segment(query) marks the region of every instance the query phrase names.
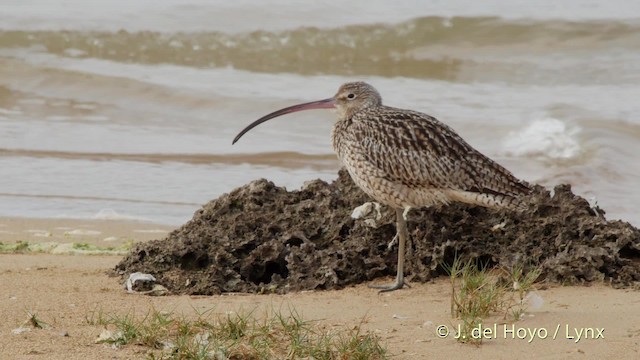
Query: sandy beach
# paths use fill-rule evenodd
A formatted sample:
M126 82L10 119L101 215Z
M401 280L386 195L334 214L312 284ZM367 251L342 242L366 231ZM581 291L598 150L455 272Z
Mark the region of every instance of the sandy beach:
M209 309L222 314L231 311L256 310L258 314L266 310L295 308L305 319L317 320L331 326L355 326L359 324L380 336L393 358L408 359L465 357L503 359L619 358L632 359L638 356L640 328L640 299L634 290L616 290L602 283L588 287L543 286L536 293L544 300L540 307L529 309L523 319L514 323L505 323L501 316L484 325L486 337L480 346L457 343L452 337L458 320L450 318L450 290L448 279L442 278L388 294L379 294L363 284L338 291L318 291L271 295L176 296L153 297L126 293L119 279L107 274L122 258L117 255L55 255L48 253L0 254L0 309L3 320L0 326L0 353L7 359L45 358L50 359L120 359L145 358L148 349L129 345L118 349L94 342L102 330L102 326L90 325L88 320L97 310L110 315L133 313L142 316L153 308L195 317L195 312ZM153 224L112 221L6 219L0 219L0 239L4 244L25 239L31 243L58 241L91 243L102 247L106 243L146 240L163 237L170 228ZM28 318L29 311L51 327L14 334L12 330L21 327ZM446 338L437 337L436 329L439 325L445 325L452 333Z

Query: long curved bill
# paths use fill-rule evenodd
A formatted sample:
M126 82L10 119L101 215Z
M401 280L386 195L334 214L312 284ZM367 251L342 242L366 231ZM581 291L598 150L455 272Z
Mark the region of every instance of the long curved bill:
M266 115L255 121L242 130L233 140L232 144L235 144L242 136L255 127L269 120L286 114L305 110L335 108L335 98L329 98L327 99L305 103L292 106L284 108Z

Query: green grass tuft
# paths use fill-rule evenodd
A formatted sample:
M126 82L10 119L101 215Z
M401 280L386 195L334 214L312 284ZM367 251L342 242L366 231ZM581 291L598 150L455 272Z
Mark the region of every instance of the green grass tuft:
M262 316L254 316L253 312L232 312L217 316L211 311L199 312L194 320L170 313L152 310L140 318L130 313L122 315L106 315L101 311L95 310L85 318L89 325L101 325L108 329L108 336L101 336L100 342L121 346L134 345L149 347L148 357L155 359L286 359L312 358L320 360L325 359L388 359L387 352L376 335L362 330L360 325L352 329L326 329L320 322L304 320L295 310L290 309L287 314L275 310Z
M25 253L30 251L30 245L28 241L16 241L16 242L12 244L0 242L0 253Z

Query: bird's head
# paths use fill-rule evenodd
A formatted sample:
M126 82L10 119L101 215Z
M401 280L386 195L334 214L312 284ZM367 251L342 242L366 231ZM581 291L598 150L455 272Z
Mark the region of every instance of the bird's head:
M333 97L337 111L339 120L349 119L356 113L371 107L381 106L382 102L381 96L375 88L367 83L363 82L350 82L342 85L338 90L334 97Z
M276 117L290 113L306 110L316 109L335 108L338 116L338 120L343 120L348 119L358 112L371 107L380 106L382 102L381 97L377 90L372 86L364 82L350 82L342 85L334 96L327 99L300 104L281 109L264 116L250 124L239 133L233 141L234 144L246 133L258 125Z

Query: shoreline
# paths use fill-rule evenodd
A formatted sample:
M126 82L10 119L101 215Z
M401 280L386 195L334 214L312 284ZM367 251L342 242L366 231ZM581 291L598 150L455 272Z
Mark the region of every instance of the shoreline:
M36 218L0 217L0 243L9 244L20 242L26 242L30 244L49 244L53 243L64 244L70 243L83 244L98 248L121 247L133 243L141 242L163 238L176 227L168 225L127 220L121 220L49 218L42 219Z

